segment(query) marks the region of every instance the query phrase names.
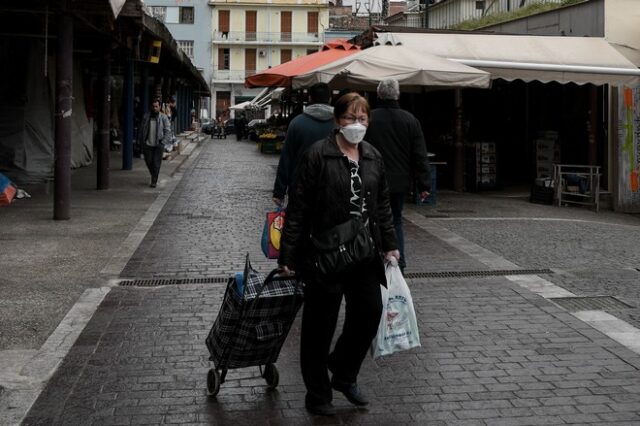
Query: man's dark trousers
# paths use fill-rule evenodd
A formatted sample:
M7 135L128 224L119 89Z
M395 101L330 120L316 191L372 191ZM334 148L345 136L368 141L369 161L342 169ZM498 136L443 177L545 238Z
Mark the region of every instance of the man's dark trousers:
M406 267L406 263L404 247L404 237L402 217L402 213L404 204L405 194L401 192L399 193L390 193L390 204L392 212L394 228L395 228L398 245L401 257L400 258L399 265L402 271Z
M146 144L143 144L143 151L144 159L151 176L151 181L153 184L157 183L159 172L161 166L163 153L163 146L159 144L155 146L150 146Z

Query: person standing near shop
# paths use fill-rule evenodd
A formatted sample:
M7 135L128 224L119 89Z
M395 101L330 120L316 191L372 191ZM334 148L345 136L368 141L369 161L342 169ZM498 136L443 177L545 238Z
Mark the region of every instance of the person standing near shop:
M171 138L172 134L171 125L168 117L160 111L161 107L159 100L154 100L151 105L151 111L145 114L142 120L138 134L139 138L138 141L142 147L145 162L150 173L151 177L150 187L155 188L157 185L158 178L164 151L164 146L171 143Z
M337 128L327 137L312 144L301 157L295 179L291 184L286 219L281 241L279 264L285 276L295 272L305 284L301 334L301 369L306 388L305 407L311 414L331 416L336 414L332 401L332 388L342 393L355 406L366 406L368 400L357 384L357 378L363 361L377 332L382 310L380 285L386 285L383 259L400 258L393 226L383 162L380 153L363 139L369 120L369 105L363 97L356 93L347 93L335 103L334 122ZM359 216L373 239L370 254L340 270L320 270L311 259L317 254L312 247L312 236L330 232L354 218ZM343 297L346 302L344 326L334 348L330 349ZM330 380L327 369L333 374Z
M299 162L304 151L315 142L326 138L334 128L333 106L329 105L331 97L331 91L327 83L317 83L309 89L310 104L303 113L294 118L289 124L277 170L272 199L276 205L282 206L293 176L296 167Z
M400 269L404 271L406 264L406 256L404 244L404 234L402 220L402 213L406 194L412 189L416 179L421 201L426 199L431 189L431 171L425 141L420 123L411 113L400 108L398 100L400 96L399 83L394 79L385 79L380 82L377 88L377 92L379 103L378 107L372 111L370 124L365 139L380 151L384 160L387 176L392 214L401 256L399 263Z

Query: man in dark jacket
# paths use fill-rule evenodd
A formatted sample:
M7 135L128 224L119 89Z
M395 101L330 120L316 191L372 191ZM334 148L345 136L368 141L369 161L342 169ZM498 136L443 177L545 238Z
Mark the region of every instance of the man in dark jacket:
M172 135L171 125L168 117L160 111L160 104L159 100L152 101L151 111L144 116L141 123L138 135L145 161L151 176L151 180L150 187L154 188L156 187L164 150L164 146L170 144Z
M426 145L420 123L412 114L400 108L398 101L400 93L398 81L394 79L385 79L380 82L377 89L379 107L372 111L370 123L365 138L369 142L380 151L384 160L390 196L390 201L401 257L399 264L403 271L406 266L402 217L405 194L413 187L416 178L422 201L428 196L431 189L430 174L430 167L427 155Z
M278 166L276 179L274 184L273 197L274 203L279 206L283 205L285 196L291 184L295 168L300 161L303 152L315 142L324 139L329 136L335 125L333 114L333 107L329 106L331 91L326 83L317 83L309 89L310 104L303 113L297 116L290 122Z

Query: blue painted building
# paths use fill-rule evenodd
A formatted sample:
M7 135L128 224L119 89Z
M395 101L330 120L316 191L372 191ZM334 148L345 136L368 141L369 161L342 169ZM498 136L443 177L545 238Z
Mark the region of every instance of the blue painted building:
M180 47L202 74L205 80L211 85L213 67L211 43L212 33L212 8L207 0L144 0L148 13L160 20L165 24ZM211 118L211 98L203 98L200 107L200 117Z

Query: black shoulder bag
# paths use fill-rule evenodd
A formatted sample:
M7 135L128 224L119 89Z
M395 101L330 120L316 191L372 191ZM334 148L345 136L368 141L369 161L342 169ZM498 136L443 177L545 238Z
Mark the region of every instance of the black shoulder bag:
M348 266L364 262L373 258L376 253L375 245L368 226L364 222L363 218L364 190L364 179L361 190L360 210L357 215L347 221L320 233L312 233L311 240L314 251L314 257L313 262L316 269L321 275L330 275L344 271Z

